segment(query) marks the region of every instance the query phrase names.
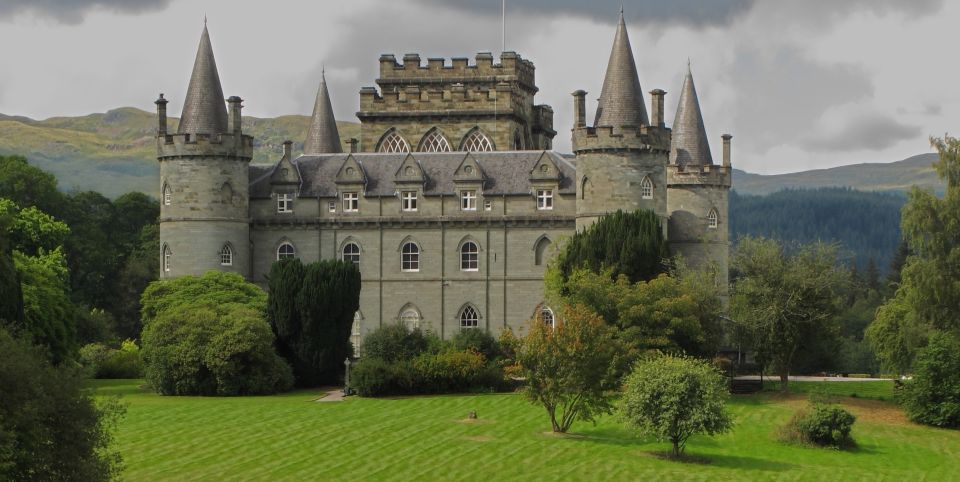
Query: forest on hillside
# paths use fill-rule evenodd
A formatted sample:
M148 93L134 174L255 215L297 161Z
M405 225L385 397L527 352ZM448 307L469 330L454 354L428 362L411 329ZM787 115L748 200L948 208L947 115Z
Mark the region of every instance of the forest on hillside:
M867 192L846 188L823 188L808 190L785 190L764 196L742 195L734 191L730 193L729 211L731 240L735 242L742 236L761 236L779 239L789 246L819 241L840 243L843 257L855 262L858 268L866 268L871 258L882 274L888 270L900 243L900 211L906 201L906 195L896 192Z

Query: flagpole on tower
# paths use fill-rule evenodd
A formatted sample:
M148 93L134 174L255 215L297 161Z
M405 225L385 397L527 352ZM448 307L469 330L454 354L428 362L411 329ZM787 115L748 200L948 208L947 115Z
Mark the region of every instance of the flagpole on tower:
M506 52L505 41L505 26L506 0L502 0L502 52Z

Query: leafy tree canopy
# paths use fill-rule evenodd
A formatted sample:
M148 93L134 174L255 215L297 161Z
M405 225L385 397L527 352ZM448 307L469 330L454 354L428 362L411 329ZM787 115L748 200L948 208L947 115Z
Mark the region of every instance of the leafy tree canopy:
M22 286L24 313L22 332L29 335L34 342L46 348L54 361L58 363L71 357L76 348L74 319L75 309L70 299L66 262L61 249L57 248L53 251L37 257L28 256L14 251L14 261Z
M256 311L262 312L266 309L267 294L255 284L247 282L240 274L211 271L201 276L184 276L172 279L155 281L149 285L142 295L142 318L145 326L162 313L181 306L193 306L201 304L224 305L233 303L247 306Z

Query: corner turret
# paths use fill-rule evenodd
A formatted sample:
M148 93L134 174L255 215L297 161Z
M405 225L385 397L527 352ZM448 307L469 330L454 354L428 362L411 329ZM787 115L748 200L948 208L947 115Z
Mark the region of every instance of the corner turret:
M325 78L325 71L321 76L321 81L317 93L310 126L304 145L304 155L310 156L331 153L343 153L340 137L336 123Z

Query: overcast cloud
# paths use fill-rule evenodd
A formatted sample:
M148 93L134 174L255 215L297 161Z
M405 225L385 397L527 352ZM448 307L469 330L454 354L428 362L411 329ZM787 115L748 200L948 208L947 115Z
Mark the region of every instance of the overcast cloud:
M715 158L719 158L720 134L734 134L734 165L753 172L776 173L854 163L895 161L929 150L927 135L953 131L960 122L960 68L948 60L959 39L955 27L960 21L960 3L941 0L638 0L623 2L643 88L667 90L667 122L671 122L687 61L690 57ZM310 114L321 68L325 67L337 118L355 121L360 86L375 85L379 54L418 52L423 57L473 57L478 52L501 50L500 0L354 0L350 2L273 0L269 3L237 0L0 0L0 45L29 47L0 49L0 64L8 67L0 83L0 113L43 118L58 115L82 115L128 105L152 111L157 92L166 92L173 115L180 110L205 12L226 95L242 95L248 115ZM555 108L556 148L568 152L573 90L588 90L591 110L596 104L620 6L619 0L508 0L506 47L535 62L539 92L536 99Z

